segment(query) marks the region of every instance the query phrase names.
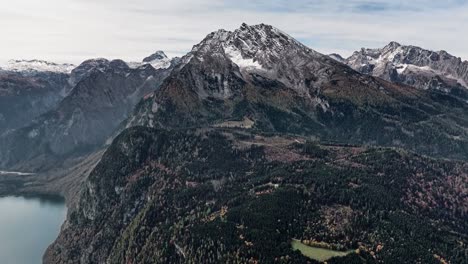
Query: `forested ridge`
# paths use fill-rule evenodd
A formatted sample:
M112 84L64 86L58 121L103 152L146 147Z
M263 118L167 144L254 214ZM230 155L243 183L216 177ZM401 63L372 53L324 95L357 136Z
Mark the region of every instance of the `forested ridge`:
M167 131L138 127L127 130L116 139L90 177L79 206L72 214L58 240L48 252L46 260L58 262L67 260L71 263L251 263L316 263L291 248L291 240L297 239L308 245L343 251L355 250L345 257L332 258L329 263L467 263L468 255L467 220L467 163L432 159L397 149L323 145L301 137L255 134L227 129L208 129Z

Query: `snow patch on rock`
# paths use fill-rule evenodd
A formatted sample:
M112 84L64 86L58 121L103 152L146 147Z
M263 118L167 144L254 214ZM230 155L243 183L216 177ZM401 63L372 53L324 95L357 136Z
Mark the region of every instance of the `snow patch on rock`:
M255 62L253 58L244 58L241 52L237 49L231 46L229 46L224 49L226 54L231 61L237 65L242 69L262 69L262 67L256 60Z
M31 130L28 134L29 139L30 138L34 138L38 136L39 135L39 131L36 129Z

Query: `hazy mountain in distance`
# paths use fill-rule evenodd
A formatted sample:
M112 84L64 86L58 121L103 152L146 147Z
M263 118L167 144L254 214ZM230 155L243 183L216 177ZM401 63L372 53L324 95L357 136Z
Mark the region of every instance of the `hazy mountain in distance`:
M33 119L57 106L57 105L64 97L66 91L70 89L67 81L70 73L74 66L69 64L59 64L37 60L11 60L6 65L0 66L0 135L6 131L18 128L29 124Z
M1 146L0 154L2 167L26 168L30 171L35 169L42 170L50 168L56 160L62 160L68 156L90 151L102 145L105 141L128 115L139 100L145 95L157 89L169 72L169 68L154 69L149 63L145 63L135 68L130 68L126 62L119 60L94 59L86 61L71 71L68 83L73 87L56 107L38 117L30 124L9 133L0 138Z

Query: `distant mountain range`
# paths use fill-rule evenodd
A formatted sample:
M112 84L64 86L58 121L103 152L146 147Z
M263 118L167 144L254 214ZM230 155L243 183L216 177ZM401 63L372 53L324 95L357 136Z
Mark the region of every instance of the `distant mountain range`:
M372 75L392 82L410 85L422 89L436 89L448 92L457 89L464 88L468 88L468 61L464 61L444 51L435 52L412 46L405 46L396 42L392 42L383 48L379 49L363 49L355 52L347 60L336 54L329 55L333 58L348 65L352 68L362 73Z
M66 73L70 73L76 66L72 64L59 64L51 62L40 60L11 60L5 65L0 67L0 71L20 72L24 74L28 73L39 72L45 72Z
M47 72L54 73L62 73L69 74L78 67L76 65L65 63L60 64L41 60L31 60L9 60L6 65L0 65L0 72L14 72L21 73L25 75L29 73ZM166 69L170 67L173 59L167 57L167 55L162 51L156 51L155 53L145 58L140 62L126 62L127 65L132 68L136 68L143 65L149 64L156 69ZM109 64L109 60L102 58L98 58L85 61L80 66L81 68L86 67L90 70L90 67L98 68Z
M308 250L327 249L342 256L326 258L328 263L464 263L468 250L467 229L468 165L465 161L468 156L468 105L462 90L466 63L440 53L421 52L392 43L382 50L356 52L350 59L323 55L307 47L280 30L265 24L251 26L244 24L233 32L222 30L211 33L171 67L160 86L142 98L120 127L112 126L118 134L84 183L76 206L72 207L58 239L48 250L44 258L46 263L319 263L313 255L293 250L293 242ZM100 81L92 79L81 97L91 102L86 108L97 107L107 96L84 97L91 91L108 86L90 86ZM114 62L125 75L134 71L122 62ZM441 87L424 83L438 78L442 81ZM79 119L84 121L78 128L84 127L93 119ZM59 150L71 144L62 140ZM81 138L78 145L86 145L87 138ZM96 123L113 118L106 115ZM92 128L84 133L93 136Z
M85 153L103 145L107 139L127 116L142 97L158 88L170 70L172 60L168 59L163 52L158 52L152 57L140 63L127 63L120 60L94 59L88 60L71 70L70 65L60 65L39 61L28 61L18 62L10 65L18 65L22 67L9 67L7 71L3 71L5 78L2 84L6 86L5 95L0 98L5 100L3 115L5 122L11 120L11 125L5 127L5 132L0 138L0 164L4 167L13 167L17 169L35 170L44 170L57 165L56 162L62 160L70 155ZM59 82L49 86L38 84L37 78L43 78L48 81L59 78ZM8 76L15 76L14 82L9 82ZM22 83L32 83L30 89ZM40 106L38 102L44 102L44 106ZM21 107L18 102L23 102Z

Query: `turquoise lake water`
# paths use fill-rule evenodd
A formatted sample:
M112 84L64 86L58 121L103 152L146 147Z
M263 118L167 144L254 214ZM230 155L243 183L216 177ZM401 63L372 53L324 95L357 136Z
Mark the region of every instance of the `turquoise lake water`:
M0 263L5 264L37 264L42 263L42 257L46 249L56 238L65 219L67 210L63 200L56 198L52 198L38 197L34 198L14 197L0 197Z

